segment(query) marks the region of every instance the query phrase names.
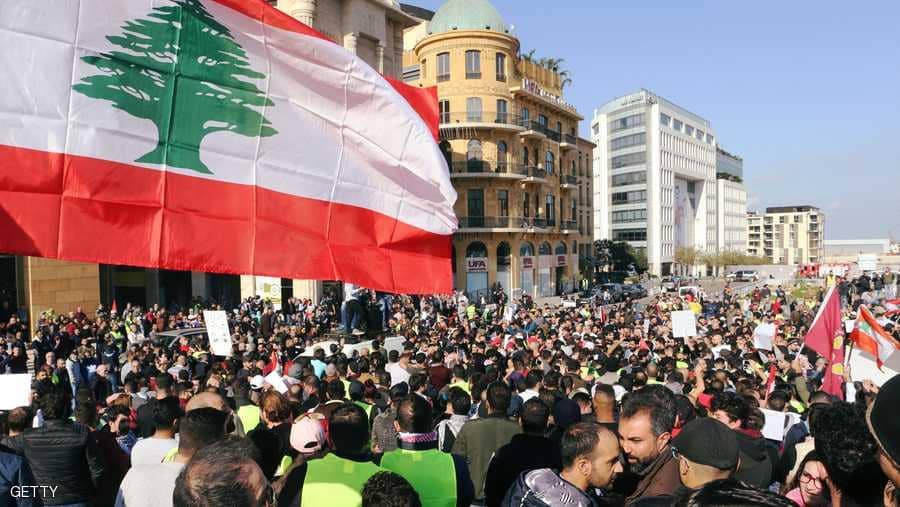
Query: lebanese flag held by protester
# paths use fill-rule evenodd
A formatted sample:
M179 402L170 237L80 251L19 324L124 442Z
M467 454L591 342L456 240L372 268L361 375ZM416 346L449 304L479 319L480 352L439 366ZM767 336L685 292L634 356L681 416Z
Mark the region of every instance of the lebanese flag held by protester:
M886 315L889 316L900 314L900 299L893 299L885 301L884 305L886 309Z
M353 54L261 0L161 0L147 1L71 0L1 0L0 5L0 57L5 69L0 99L0 252L91 262L186 270L310 279L336 279L390 292L451 293L451 236L458 224L452 207L457 197L437 142L437 91L410 87L385 78Z
M852 332L850 338L856 348L869 352L876 358L877 367L881 370L883 365L887 360L896 350L900 349L900 344L897 343L890 334L886 332L871 313L866 306L861 305L858 311L858 315Z
M841 306L840 297L834 286L827 292L812 324L804 339L805 346L813 350L826 359L828 362L823 380L822 390L843 399L844 395L842 387L844 380L843 376L845 352L844 347L844 329L841 314Z

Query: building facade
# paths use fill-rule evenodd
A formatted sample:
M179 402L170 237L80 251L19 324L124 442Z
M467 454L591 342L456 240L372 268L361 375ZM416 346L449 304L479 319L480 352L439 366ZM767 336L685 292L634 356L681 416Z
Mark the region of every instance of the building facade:
M746 253L747 241L747 192L743 182L743 159L726 151L720 147L716 149L716 200L717 250L721 252L725 251L729 252Z
M562 98L564 83L559 73L519 57L520 43L494 7L487 0L447 0L431 19L408 31L404 80L422 86L437 86L439 103L441 146L459 197L455 207L460 229L453 239L453 264L455 287L476 298L486 295L494 284L500 284L511 295L547 296L569 291L577 285L579 252L584 252L583 243L588 241L589 207L586 194L579 203L579 193L588 192L592 144L578 137L578 126L583 117Z
M658 275L671 273L677 248L693 247L702 252L716 251L718 240L717 218L716 143L715 133L707 120L647 90L641 90L608 102L595 110L591 128L593 142L598 146L594 151L594 239L608 239L627 242L637 249L645 249L650 272Z
M761 255L774 264L798 265L819 263L824 260L824 247L825 215L816 207L807 205L797 206L768 207L763 215L748 214L748 249L755 242L761 242L762 248ZM754 251L758 251L758 247L754 246Z
M747 238L746 251L748 255L760 257L764 256L763 243L763 217L755 212L748 211L746 216L747 230Z

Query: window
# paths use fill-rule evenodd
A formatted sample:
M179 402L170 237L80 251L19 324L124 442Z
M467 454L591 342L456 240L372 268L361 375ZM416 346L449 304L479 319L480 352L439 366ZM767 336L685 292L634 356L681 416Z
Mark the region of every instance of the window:
M561 134L562 132L562 126L561 122L557 122L556 127L557 125L557 132Z
M705 137L705 133L701 130L697 129L695 133L695 138L701 141L702 142L703 141Z
M612 176L611 186L615 187L642 183L646 183L646 171L639 171L637 172L633 172L622 174Z
M545 158L545 165L544 169L548 175L552 175L554 173L555 157L551 151L547 151Z
M497 99L496 103L497 111L497 116L496 123L509 123L508 112L508 102L503 99Z
M439 103L439 109L440 123L450 123L450 102L447 100L440 100Z
M474 160L479 161L483 160L483 156L482 145L480 141L476 139L473 139L468 142L467 147L467 160Z
M577 216L577 201L574 199L571 200L570 216L572 221L575 221Z
M523 216L525 217L529 217L530 215L530 195L527 191L523 195Z
M621 192L613 193L611 196L612 204L623 204L645 202L646 200L646 190L641 190L639 191Z
M498 172L506 172L506 167L508 163L508 147L506 141L499 141L497 144L497 166Z
M638 133L636 134L628 135L610 140L610 151L612 151L629 147L645 144L646 137L646 133Z
M706 142L709 144L714 144L715 139L714 136L708 133L706 135Z
M481 79L480 55L480 51L474 50L466 51L466 79Z
M470 220L473 218L484 218L484 193L483 189L469 189L467 192L467 201L468 215ZM483 226L483 221L481 225L475 224L475 226Z
M663 113L660 113L660 124L669 127L671 123L671 117Z
M646 229L623 229L621 230L613 230L613 241L646 241Z
M646 163L646 152L638 152L634 153L613 157L611 161L611 165L613 169Z
M638 222L646 220L646 210L643 209L639 210L616 211L612 212L611 217L613 223L617 223Z
M683 129L683 123L677 119L673 119L673 129L678 131L682 131Z
M538 119L538 123L543 127L547 127L548 123L548 119L546 115L541 114Z
M523 158L522 162L525 167L527 167L530 165L529 154L529 150L526 146L523 149Z
M498 210L499 216L504 217L508 217L509 215L508 190L498 190L497 194L498 198Z
M547 194L546 199L545 215L548 221L548 223L552 223L552 221L555 221L555 197L551 194Z
M609 123L609 131L614 132L643 125L645 124L645 116L643 112L638 114L614 120Z
M694 129L693 127L689 125L685 125L685 133L689 136L693 136L694 134Z
M467 121L472 122L482 122L482 99L479 97L468 97L467 100Z
M521 115L523 120L526 121L530 119L530 112L528 108L524 106L521 110Z
M506 82L506 55L503 53L496 53L495 64L496 62L496 81Z
M437 81L440 82L448 81L450 78L450 57L449 53L441 53L437 55Z

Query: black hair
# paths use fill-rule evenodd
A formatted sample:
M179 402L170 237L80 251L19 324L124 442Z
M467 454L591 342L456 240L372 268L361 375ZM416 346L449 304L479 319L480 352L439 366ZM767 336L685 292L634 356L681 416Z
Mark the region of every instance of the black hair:
M210 407L204 407L189 411L179 420L179 452L187 451L196 452L209 445L224 438L227 415L220 410Z
M396 413L396 419L401 431L413 433L426 433L431 430L432 420L432 411L431 407L423 397L417 394L411 394L399 403Z
M69 398L62 389L51 389L39 398L38 404L45 420L60 420L68 417L69 409Z
M327 383L326 390L329 400L343 400L345 397L346 391L343 383L340 379L336 379Z
M524 433L542 435L547 431L550 413L550 408L538 398L532 398L525 402L519 412L519 418Z
M179 416L181 412L178 400L172 397L151 401L152 407L152 417L155 428L164 428L169 429L174 427L175 421Z
M510 387L504 382L497 381L490 384L487 390L487 400L493 412L500 413L505 413L508 409L510 405L512 393Z
M543 378L542 372L536 369L531 369L525 377L525 383L527 389L535 389L541 382Z
M624 401L620 417L624 419L631 418L642 412L649 412L653 435L657 437L665 433L670 433L674 427L676 415L676 402L674 394L667 388L658 384L654 384L629 394Z
M428 381L426 375L419 373L417 373L410 376L409 381L409 386L411 391L414 392L420 389L421 387L426 386Z
M32 421L34 416L30 407L26 406L14 408L8 413L7 424L7 430L21 433L32 426Z
M369 431L368 417L362 408L353 403L347 402L342 404L333 411L329 419L329 434L336 450L344 452L357 453L364 449L368 441Z
M710 412L722 411L726 413L730 420L741 422L741 427L745 427L749 419L751 407L744 397L733 392L726 391L713 395Z
M561 439L560 448L561 463L563 468L567 468L573 465L578 457L591 455L599 442L602 432L609 430L595 422L580 422L572 425L566 430Z
M366 482L362 491L362 507L421 507L422 505L419 495L408 481L398 474L388 471L382 471L371 476Z
M259 452L250 440L237 438L229 438L214 443L197 452L177 477L173 494L173 507L210 507L226 505L237 507L250 507L261 505L261 499L254 496L254 488L247 482L253 468L258 466Z
M815 416L815 450L819 454L831 481L844 495L862 505L873 505L882 502L882 494L886 479L878 463L878 446L868 429L865 417L865 407L844 402L830 404Z
M453 408L453 413L457 415L467 415L471 407L472 400L469 394L459 387L453 387L449 389L448 394L449 401Z

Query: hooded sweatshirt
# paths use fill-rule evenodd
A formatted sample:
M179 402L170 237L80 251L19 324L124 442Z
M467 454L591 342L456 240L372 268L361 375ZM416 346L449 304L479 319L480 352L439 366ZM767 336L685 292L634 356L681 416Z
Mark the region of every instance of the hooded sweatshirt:
M759 431L753 430L740 429L735 431L740 449L740 464L734 478L760 488L766 489L772 481L773 463L765 439Z

